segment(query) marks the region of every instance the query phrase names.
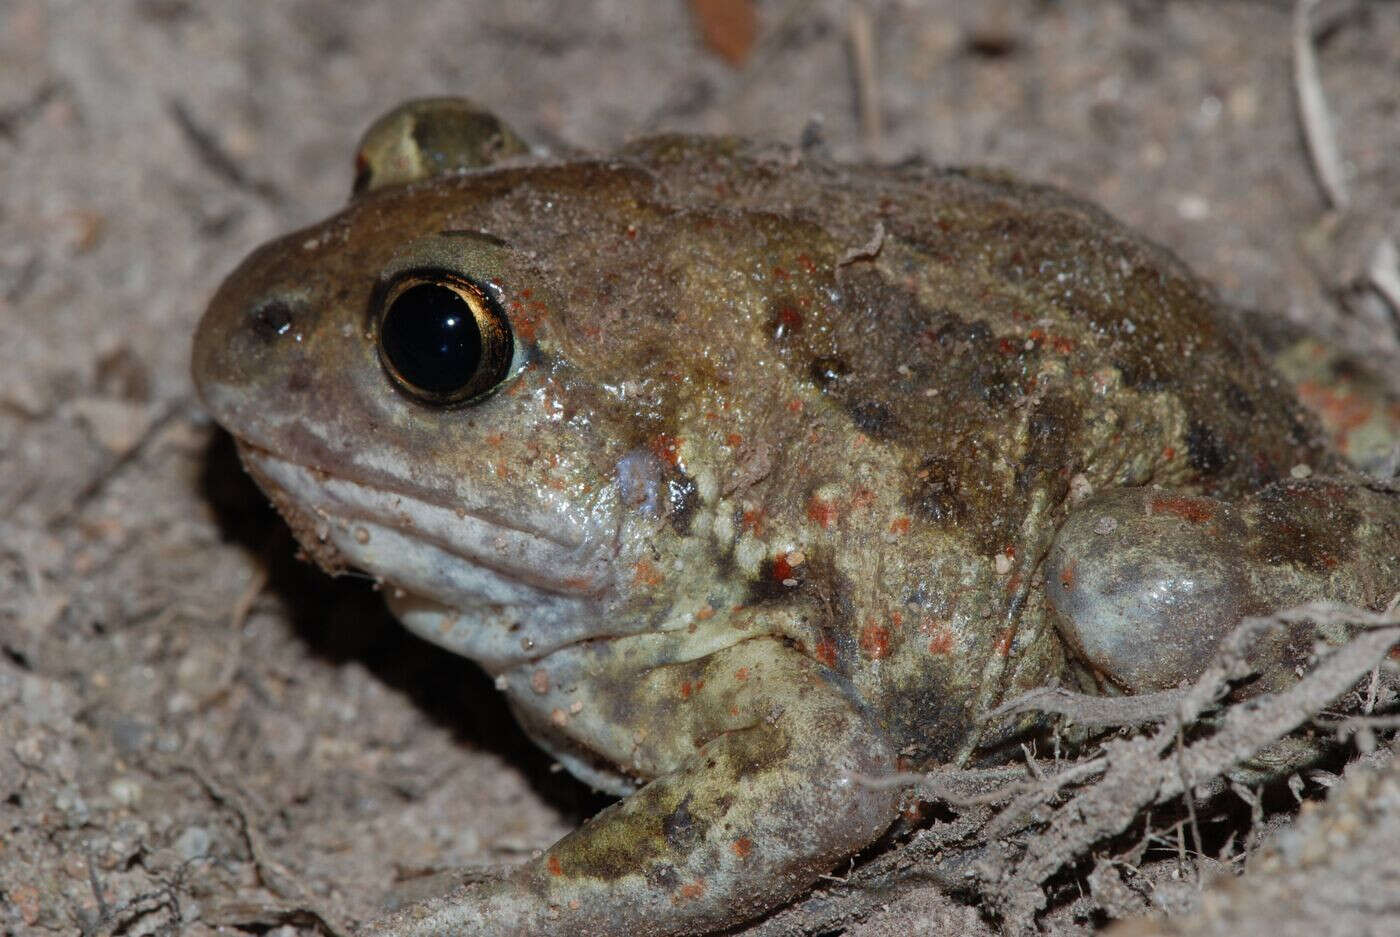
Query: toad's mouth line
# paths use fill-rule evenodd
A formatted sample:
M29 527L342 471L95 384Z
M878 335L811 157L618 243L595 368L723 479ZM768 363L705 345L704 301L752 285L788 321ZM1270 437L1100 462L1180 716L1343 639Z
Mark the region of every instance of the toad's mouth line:
M477 602L512 604L530 601L541 593L571 599L595 599L605 594L612 582L611 561L617 537L600 527L591 538L585 529L575 538L504 522L490 513L443 505L401 490L393 490L286 459L240 437L237 444L246 469L274 500L305 547L328 569L343 560L409 592L456 607Z

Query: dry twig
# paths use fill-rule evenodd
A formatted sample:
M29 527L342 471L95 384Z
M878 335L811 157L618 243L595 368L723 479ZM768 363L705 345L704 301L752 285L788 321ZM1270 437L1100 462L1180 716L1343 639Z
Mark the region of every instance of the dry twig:
M1201 782L1221 776L1308 721L1362 678L1400 639L1400 618L1316 603L1263 618L1247 619L1224 639L1207 672L1184 694L1177 712L1151 734L1105 744L1103 778L1054 810L1042 828L1028 839L1015 861L991 860L978 868L988 899L1001 914L1010 932L1029 932L1046 900L1041 884L1103 839L1125 832L1145 808L1181 797ZM1190 742L1184 730L1194 727L1206 709L1227 692L1231 683L1249 672L1244 655L1255 638L1268 629L1311 620L1319 626L1354 624L1367 629L1320 662L1309 674L1287 690L1227 707L1212 732ZM1036 805L1033 795L1024 796L1001 813L990 827L1005 833L1025 822Z

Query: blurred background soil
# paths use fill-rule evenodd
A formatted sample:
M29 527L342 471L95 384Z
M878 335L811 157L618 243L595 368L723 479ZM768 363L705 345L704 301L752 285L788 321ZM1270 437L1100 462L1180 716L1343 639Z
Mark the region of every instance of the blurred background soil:
M602 149L655 130L733 133L791 142L818 131L838 158L992 165L1090 197L1176 251L1233 301L1311 325L1397 370L1396 328L1390 311L1362 281L1379 237L1400 238L1400 3L1326 3L1316 54L1354 209L1330 211L1302 139L1292 75L1292 4L1260 2L1034 2L567 0L428 0L410 5L364 0L0 0L0 927L5 934L314 933L313 904L349 922L372 916L390 889L439 868L511 862L549 844L602 803L524 741L491 686L471 665L416 641L391 621L367 582L328 579L293 558L295 547L194 399L187 364L194 323L221 278L262 240L330 214L348 197L356 136L383 110L407 96L465 93L493 107L535 144ZM864 924L865 933L974 933L988 926L975 909L934 893L896 903ZM1400 808L1393 771L1358 799L1365 829L1395 829ZM1290 831L1324 839L1291 889L1328 894L1326 823ZM1160 909L1200 909L1193 879L1162 890ZM1365 866L1393 884L1400 874L1393 838ZM1054 932L1089 932L1107 919L1100 913L1048 921ZM1226 889L1208 907L1235 908Z

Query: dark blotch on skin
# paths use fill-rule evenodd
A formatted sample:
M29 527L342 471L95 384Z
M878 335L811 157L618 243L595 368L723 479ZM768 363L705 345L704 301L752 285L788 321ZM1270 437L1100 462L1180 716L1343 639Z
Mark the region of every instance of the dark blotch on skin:
M669 845L674 849L684 851L689 849L701 835L702 827L690 813L691 796L687 795L673 811L662 819L663 833Z
M687 537L690 533L695 511L699 503L698 489L693 479L685 473L676 470L670 473L666 481L668 508L668 521L677 534Z
M931 685L912 692L900 708L891 712L893 727L896 732L907 733L899 736L913 740L901 752L916 764L937 761L938 754L953 749L969 729L972 721L968 709Z
M992 407L1001 407L1013 401L1021 393L1016 377L985 351L974 352L975 367L970 376L970 388L983 402Z
M763 561L761 565L758 578L749 583L745 600L745 605L754 605L777 600L791 595L800 588L806 577L808 564L789 569L786 576L779 577L775 559L770 558ZM795 581L796 585L788 586L783 584L785 580Z
M950 524L959 522L966 514L966 504L958 490L958 484L953 464L942 457L930 457L922 461L915 472L915 482L910 498L910 505L917 514L937 524Z
M1225 396L1227 404L1236 412L1245 416L1252 416L1255 412L1255 407L1247 392L1238 384L1232 381L1225 386Z
M976 320L965 325L961 339L970 345L974 346L987 344L994 337L990 328L984 321Z
M852 421L864 432L879 439L891 439L900 434L898 424L888 406L881 402L867 401L855 405L851 410Z
M742 787L748 778L780 764L786 759L791 748L791 740L785 732L764 722L745 730L729 734L726 749L726 766L729 770L729 782L736 787Z
M834 385L842 378L849 374L849 367L840 357L824 356L814 359L810 367L809 372L812 379L818 386L824 390L828 389Z
M1317 435L1313 429L1307 424L1305 415L1301 409L1301 405L1289 406L1287 417L1289 428L1287 439L1288 443L1293 446L1303 446L1309 444Z
M1266 563L1296 565L1317 573L1326 574L1352 559L1357 541L1353 532L1360 519L1352 503L1352 494L1345 486L1323 481L1289 481L1266 488L1259 496L1260 510L1267 520L1258 525L1257 553Z
M1137 364L1120 360L1114 362L1114 366L1119 370L1125 387L1145 393L1157 393L1168 389L1172 384L1171 378L1159 375L1149 362L1139 360Z
M658 863L650 866L645 876L648 884L655 888L667 891L674 891L681 883L680 878L674 866L664 863Z
M1191 423L1187 434L1188 460L1189 464L1204 475L1216 475L1228 465L1230 458L1228 450L1212 428L1198 420Z
M1067 490L1067 480L1077 467L1069 463L1069 454L1072 448L1070 441L1078 435L1082 427L1080 409L1071 398L1061 394L1046 396L1038 403L1028 422L1029 448L1017 469L1017 485L1023 492L1038 484L1048 484L1057 499Z

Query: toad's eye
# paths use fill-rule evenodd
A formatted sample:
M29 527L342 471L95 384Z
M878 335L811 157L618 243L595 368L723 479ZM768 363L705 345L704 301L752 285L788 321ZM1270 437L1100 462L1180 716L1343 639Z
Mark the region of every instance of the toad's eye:
M514 347L508 321L496 301L475 283L448 273L413 273L397 279L383 292L377 315L378 349L385 370L400 388L418 400L440 406L470 401L487 393L508 375Z

